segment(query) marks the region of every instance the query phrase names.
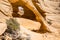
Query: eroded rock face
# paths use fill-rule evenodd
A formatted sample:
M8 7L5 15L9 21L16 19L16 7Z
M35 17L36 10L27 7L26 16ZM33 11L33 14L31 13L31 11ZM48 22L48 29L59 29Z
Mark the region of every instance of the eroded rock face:
M4 15L8 16L12 16L13 10L11 5L9 1L7 0L0 0L0 13L1 11Z
M53 27L59 30L58 31L59 32L60 32L59 29L60 29L60 16L59 18L60 14L60 1L58 0L46 0L42 1L44 0L39 0L39 2L41 5L40 6L42 10L46 12L45 15L46 15L45 18L48 23Z
M8 0L0 0L0 35L1 35L5 32L7 28L6 19L10 19L6 16L12 17L12 12L13 14L12 10L13 12L12 7Z
M43 11L46 11L48 14L45 13L46 14L46 20L43 20L43 16L42 15L38 15L39 13L38 10L35 10L36 9L33 3L32 0L29 1L29 0L22 0L22 2L28 3L25 5L29 9L33 11L33 13L37 14L36 16L38 15L38 17L39 17L38 20L40 20L39 18L41 18L42 16L43 24L44 26L46 26L46 29L48 28L49 31L52 30L52 33L47 32L47 33L43 33L41 34L41 33L37 33L30 30L39 30L39 29L42 29L40 28L41 24L39 22L36 22L28 19L25 19L25 18L16 18L17 19L17 21L20 24L20 31L19 31L21 35L18 35L21 36L21 38L22 40L60 40L60 36L55 33L60 31L57 31L54 28L58 29L60 27L60 17L59 17L60 15L59 14L56 15L55 14L53 14L53 12L55 12L55 11L52 11L48 8L48 12L47 9L45 9L42 7L43 8ZM2 14L0 14L1 15L0 18L1 18L1 20L0 21L1 23L0 23L1 29L0 29L1 31L0 31L0 35L2 35L5 31L7 29L7 26L5 22L6 21L5 18L7 17L5 15L11 16L12 13L12 10L11 10L12 7L11 6L10 3L8 2L8 0L5 0L6 2L8 2L8 3L5 3L4 0L2 0L0 1L0 9L1 9L0 13L2 13ZM48 25L45 23L46 21L50 21L48 19L53 20L53 21L51 21L52 25ZM41 0L39 1L40 3L43 2ZM57 12L60 12L60 11L56 11L56 14ZM4 9L7 7L7 10ZM49 14L49 13L52 13L52 14ZM54 27L51 27L51 26L54 26ZM6 5L8 5L8 6L6 6ZM46 0L45 0L46 3ZM32 3L30 4L30 3ZM5 4L7 4L5 5ZM1 5L3 5L1 6ZM3 7L3 6L5 6ZM26 11L26 12L28 12ZM2 14L4 14L2 15ZM2 18L2 17L4 17ZM1 20L3 20L1 21ZM55 25L55 24L57 24ZM14 1L14 0L13 0ZM16 2L16 1L15 1ZM28 2L27 1L28 1ZM24 4L23 4L24 5ZM40 6L40 5L39 5ZM48 5L49 6L49 5ZM51 11L51 12L50 11ZM3 13L2 12L3 12ZM10 14L11 13L11 14ZM38 13L38 14L37 13ZM53 15L52 14L53 14ZM8 18L9 19L9 18ZM42 27L43 28L43 27ZM49 30L50 29L50 30ZM7 40L8 40L8 39ZM11 40L12 40L12 39Z
M0 35L1 35L5 32L7 28L7 24L5 23L0 23Z
M34 23L35 25L34 28L32 27L32 28L30 28L30 31L28 27L31 27L31 26L28 26L27 25L25 26L26 23L28 23L28 25L30 25L30 23L28 23L29 21L33 23L32 21L24 18L20 18L20 19L19 18L16 18L17 19L17 21L20 24L20 33L21 35L20 35L21 37L20 37L22 40L26 40L29 39L29 40L60 40L59 38L60 38L60 36L58 34L55 34L55 33L49 33L48 31L47 33L43 33L41 34L41 33L36 33L36 32L31 31L32 30L34 29L35 30L37 28L35 27L36 25L39 25ZM27 20L26 22L24 20ZM31 25L33 26L32 24ZM20 21L22 21L20 22ZM37 27L38 28L38 26ZM24 22L25 22L25 23ZM33 29L32 28L33 28Z
M55 33L49 33L48 31L47 33L43 33L42 35L41 33L36 33L36 32L31 31L31 30L38 30L36 28L39 28L39 26L36 26L36 25L38 25L38 24L35 24L39 22L35 22L24 18L16 18L17 19L17 21L20 24L20 31L19 32L21 33L19 35L22 40L27 40L28 38L29 40L59 40L59 35L56 35ZM32 28L30 28L30 31L29 28L27 28L27 27L32 27L33 26L33 29ZM32 26L30 26L31 21L34 25L31 24ZM26 23L24 23L25 22L24 20L28 21ZM29 25L26 27L25 24L27 25L28 23ZM3 24L0 25L3 26ZM0 30L2 30L2 28ZM4 31L5 32L6 29ZM23 21L21 22L21 21ZM40 25L40 23L39 24ZM29 23L28 22L29 22ZM27 23L27 24L26 23ZM24 25L23 24L24 24ZM6 27L6 26L5 26ZM36 26L36 27L35 27ZM8 36L9 36L9 35Z
M53 33L48 33L42 34L31 31L27 29L22 26L20 26L21 31L20 29L21 37L21 39L24 40L28 40L26 39L33 40L60 40L60 37L56 35Z
M23 18L16 18L18 23L24 27L30 30L39 30L41 26L42 25L38 22L27 19Z

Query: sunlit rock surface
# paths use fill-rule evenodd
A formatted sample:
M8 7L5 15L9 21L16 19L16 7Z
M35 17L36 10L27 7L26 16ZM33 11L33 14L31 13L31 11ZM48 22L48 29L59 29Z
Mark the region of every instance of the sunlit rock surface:
M28 19L22 18L17 18L17 20L20 24L21 25L26 28L30 30L39 30L41 25L39 22L33 21Z

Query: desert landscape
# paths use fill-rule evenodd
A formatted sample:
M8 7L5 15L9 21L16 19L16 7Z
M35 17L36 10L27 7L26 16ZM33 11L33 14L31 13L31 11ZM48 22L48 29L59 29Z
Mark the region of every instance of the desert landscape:
M0 0L0 40L60 40L60 0Z

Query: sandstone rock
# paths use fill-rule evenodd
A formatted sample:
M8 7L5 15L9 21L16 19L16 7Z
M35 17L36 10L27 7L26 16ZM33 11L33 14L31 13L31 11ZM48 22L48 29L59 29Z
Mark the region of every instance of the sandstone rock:
M12 0L14 1L10 0L8 0L12 3L14 3L18 1L19 0Z
M32 31L25 28L23 26L20 26L20 33L21 33L21 37L25 39L29 39L29 40L44 40L42 39L42 35L38 33L36 33ZM23 36L24 34L25 36ZM26 37L26 36L28 36ZM29 38L28 38L29 37Z
M7 16L12 16L13 10L11 5L9 1L7 0L0 0L0 12L3 12L1 13Z
M33 40L60 40L60 37L55 35L55 34L50 33L46 33L42 34L34 32L25 28L22 26L20 26L20 31L22 39L24 38L26 40L26 39ZM23 36L24 35L26 36Z
M7 28L7 27L6 23L0 23L0 35L2 35L5 31Z
M39 30L41 25L39 22L33 21L28 19L22 18L16 18L18 22L19 23L21 23L19 24L26 28L32 30Z

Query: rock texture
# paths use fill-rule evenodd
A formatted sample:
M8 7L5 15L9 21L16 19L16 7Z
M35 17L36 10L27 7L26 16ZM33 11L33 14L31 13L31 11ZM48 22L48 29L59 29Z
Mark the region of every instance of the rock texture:
M21 37L21 39L24 40L28 40L26 39L33 40L60 40L60 36L58 36L52 33L48 33L42 34L31 31L27 29L22 26L20 26L21 31L20 29Z
M3 40L3 37L5 40L60 40L60 17L59 16L60 16L60 1L59 0L54 0L52 1L52 0L0 0L0 40ZM11 27L10 29L8 28L10 26L6 24L6 19L8 20L9 19L11 18L11 19L16 19L15 21L19 22L16 24L16 22L14 22L14 20L12 20L11 24L10 25ZM24 10L22 10L24 14L23 14L23 16L20 17L20 15L19 14L22 14L20 13L21 9L20 9L20 12L19 9L16 9L21 6L22 8L24 8ZM34 19L36 21L30 20L28 16L30 16L30 18ZM11 28L16 28L19 29L19 31L18 30L15 30ZM28 19L25 18L20 18L24 16L24 17L27 17ZM41 33L41 31L46 31L47 32ZM13 15L18 14L17 16L14 17ZM18 28L17 28L17 25L19 23L19 25ZM13 11L15 14L12 15ZM17 13L19 11L19 14ZM33 16L32 14L34 14ZM36 19L34 19L35 17ZM37 21L39 21L38 23ZM11 4L10 4L11 1ZM19 18L18 18L19 15ZM2 35L2 38L1 38ZM14 4L16 4L14 5ZM26 13L28 13L26 14ZM28 15L26 16L26 15ZM13 6L13 7L12 7ZM28 10L28 11L27 10ZM42 12L41 11L42 11ZM31 14L31 15L30 14ZM16 18L17 17L17 18ZM15 25L16 24L16 25ZM11 30L12 29L12 30Z
M7 28L7 24L5 23L0 23L0 35L1 35L5 32Z
M12 16L13 10L11 5L8 0L0 0L0 13L1 11L4 15L8 16Z
M19 24L24 27L30 30L39 30L41 26L42 25L38 22L27 19L23 18L16 18Z

